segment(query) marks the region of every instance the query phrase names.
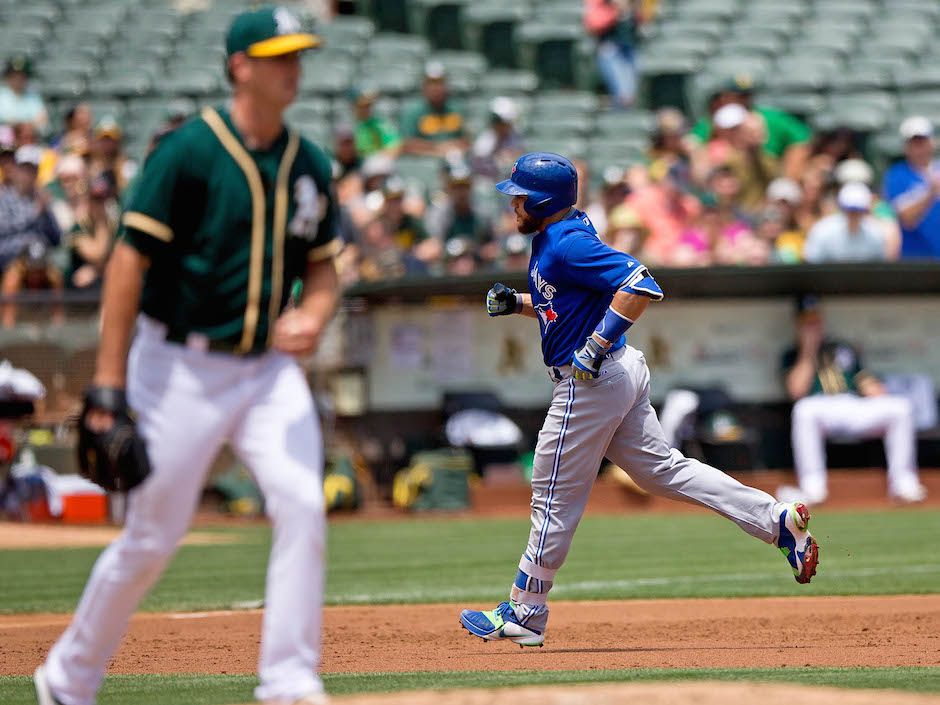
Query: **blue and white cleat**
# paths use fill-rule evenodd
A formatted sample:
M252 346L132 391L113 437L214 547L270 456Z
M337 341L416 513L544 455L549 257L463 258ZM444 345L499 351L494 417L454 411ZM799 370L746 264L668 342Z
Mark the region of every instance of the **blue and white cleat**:
M518 619L510 603L502 602L494 610L488 611L463 610L460 615L460 623L471 635L479 637L485 641L508 640L521 646L543 646L544 634L522 624Z
M803 584L809 583L815 574L819 560L819 546L808 530L810 514L808 509L804 503L791 503L781 513L779 517L779 535L777 541L777 546L787 559L792 569L797 582Z

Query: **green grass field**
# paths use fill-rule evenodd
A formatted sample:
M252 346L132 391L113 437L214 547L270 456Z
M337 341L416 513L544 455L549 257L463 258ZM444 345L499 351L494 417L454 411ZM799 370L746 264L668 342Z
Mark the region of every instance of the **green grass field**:
M919 594L940 592L940 572L935 537L940 535L940 511L908 509L879 512L817 514L812 527L822 546L820 573L809 587L795 584L782 557L774 549L746 536L728 522L703 514L590 517L582 522L566 565L559 573L553 595L559 599L645 598L805 595ZM472 603L493 604L504 596L527 536L528 520L419 518L407 521L341 521L330 525L327 602L331 604L415 603L462 600ZM264 527L218 529L236 537L236 544L183 547L142 609L155 611L217 609L261 599L270 532ZM71 611L98 552L97 548L0 551L0 611L7 613ZM733 670L635 671L516 673L512 677L467 673L334 675L327 678L329 691L339 693L433 687L450 687L609 680L717 678L761 680L794 679L794 671ZM162 702L220 704L248 701L254 680L248 676L109 677L100 703L155 705ZM896 688L940 693L940 669L809 669L809 682L836 686ZM0 678L0 703L30 703L30 683L26 677ZM736 567L717 574L713 566L727 562L730 551Z

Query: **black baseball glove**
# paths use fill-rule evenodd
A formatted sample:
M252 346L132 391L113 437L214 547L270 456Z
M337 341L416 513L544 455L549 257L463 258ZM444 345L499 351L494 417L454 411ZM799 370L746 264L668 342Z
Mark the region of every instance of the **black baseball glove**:
M124 390L115 388L91 386L85 391L83 408L79 423L78 459L81 474L108 491L127 492L143 482L150 472L150 466L144 442L137 433L135 424L129 414ZM108 411L113 417L114 423L108 431L96 432L87 426L88 413L92 410Z

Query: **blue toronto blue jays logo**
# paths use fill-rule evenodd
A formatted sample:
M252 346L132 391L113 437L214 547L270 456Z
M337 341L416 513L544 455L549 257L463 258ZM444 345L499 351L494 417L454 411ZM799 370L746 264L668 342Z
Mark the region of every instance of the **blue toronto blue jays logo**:
M558 319L558 314L554 311L552 303L548 302L535 305L534 308L544 326L547 327Z

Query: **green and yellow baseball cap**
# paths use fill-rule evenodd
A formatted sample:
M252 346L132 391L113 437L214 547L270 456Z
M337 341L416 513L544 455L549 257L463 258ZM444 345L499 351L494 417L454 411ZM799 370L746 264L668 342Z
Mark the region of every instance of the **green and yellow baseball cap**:
M319 37L303 31L300 20L287 8L268 6L259 9L245 12L235 17L228 31L226 42L226 49L228 57L243 51L247 56L259 58L278 56L317 47L321 42Z

